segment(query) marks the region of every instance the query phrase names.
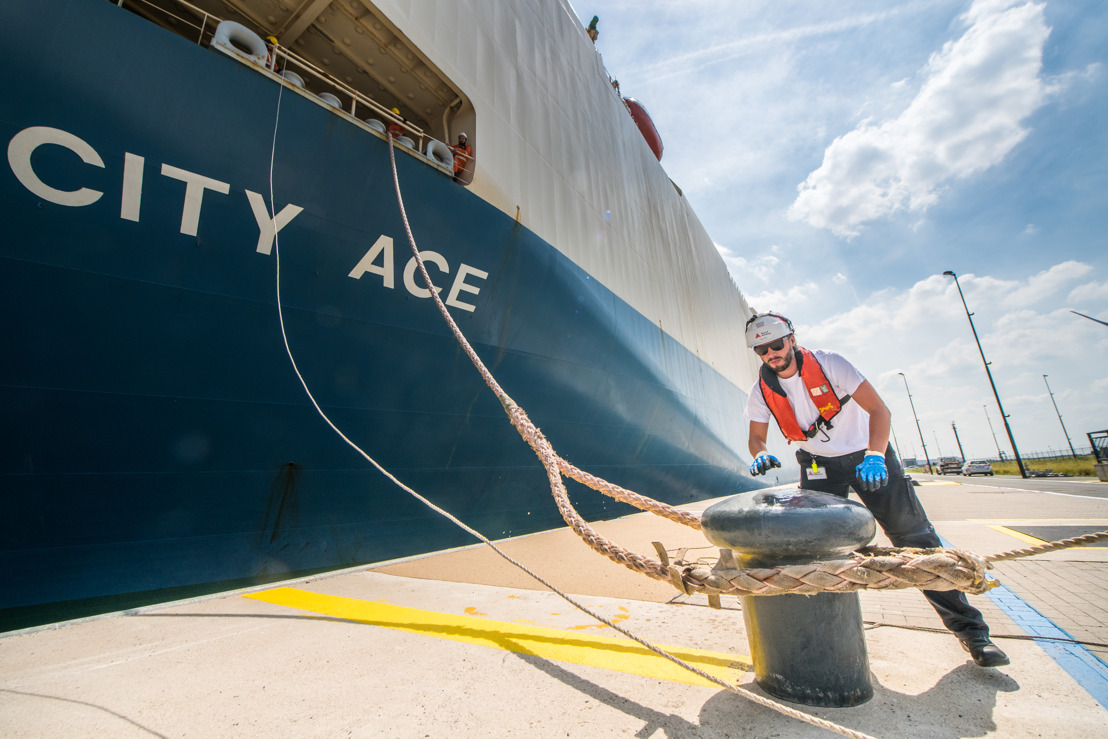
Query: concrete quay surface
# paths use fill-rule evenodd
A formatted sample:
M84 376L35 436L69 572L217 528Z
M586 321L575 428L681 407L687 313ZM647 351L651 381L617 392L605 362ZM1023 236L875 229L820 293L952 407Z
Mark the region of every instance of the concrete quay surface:
M3 636L0 640L0 735L7 737L87 736L506 737L813 737L833 734L753 703L677 667L586 615L480 544L437 555ZM1013 664L999 669L977 668L917 591L863 592L861 598L875 697L861 706L844 708L791 707L876 737L1104 737L1108 711L1108 546L1093 545L997 564L994 573L1005 587L973 597ZM502 542L500 548L599 614L726 681L764 696L753 680L739 598L723 597L723 610L708 609L704 596L687 596L597 556L565 528ZM1037 532L1108 530L1108 483L1074 483L1063 492L1017 489L1000 478L986 481L920 476L919 495L941 536L953 546L988 554L1029 546ZM651 542L660 540L674 559L714 559L716 553L699 532L644 513L594 525L601 534L633 551L654 557ZM1053 641L1031 641L1027 631L1054 635Z

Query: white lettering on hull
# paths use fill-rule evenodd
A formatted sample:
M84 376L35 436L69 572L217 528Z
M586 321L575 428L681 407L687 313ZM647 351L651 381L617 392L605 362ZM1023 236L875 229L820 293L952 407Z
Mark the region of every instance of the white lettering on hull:
M127 152L125 156L121 207L120 218L134 222L139 222L140 216L144 161L143 157Z
M8 147L8 161L15 176L30 192L50 202L65 206L80 207L89 205L99 200L103 193L84 187L74 191L64 191L49 186L40 179L31 164L32 153L40 146L46 144L62 146L77 154L84 163L104 168L104 162L93 148L81 139L70 133L49 127L30 127L14 135Z
M8 163L17 179L28 191L49 202L68 207L82 207L94 204L103 196L103 192L86 187L68 191L56 188L43 181L33 167L32 155L42 145L60 146L76 154L85 164L105 169L104 161L91 145L69 132L45 126L24 128L12 138L7 149ZM186 183L179 232L194 237L198 234L205 191L226 195L230 193L230 184L164 163L159 171L163 176ZM259 231L256 253L271 255L277 233L304 210L291 202L272 218L263 195L244 189ZM140 222L145 165L145 157L125 151L122 179L120 219ZM394 244L391 237L382 234L347 276L357 279L368 273L381 276L383 288L395 289ZM488 273L462 262L456 273L446 301L447 306L473 312L477 306L460 300L461 293L480 294L480 288L466 282L467 278L487 279ZM415 276L418 265L414 257L405 264L402 277L405 288L415 297L430 298L430 290L417 284ZM451 272L447 259L436 251L420 251L426 265L432 265L445 275ZM435 286L435 291L440 293L442 288Z
M291 204L286 205L275 217L271 218L263 196L247 189L246 193L259 229L259 239L255 251L268 255L271 253L276 234L296 216L303 211L302 207Z
M165 176L185 182L186 186L180 229L180 233L193 236L197 235L204 190L209 189L221 194L228 194L230 189L229 184L225 183L163 163L161 173Z
M394 252L394 243L391 237L382 234L351 271L348 276L359 280L364 274L375 274L381 277L383 286L393 290L395 285ZM472 312L477 306L457 299L461 292L467 292L477 296L481 288L465 283L466 278L471 275L483 279L487 279L488 273L462 263L459 268L445 302L448 306ZM414 256L406 264L403 273L403 283L408 292L417 298L431 298L430 290L417 284L415 274L418 269L418 264ZM420 255L426 265L433 265L446 275L450 273L449 264L445 257L437 252L421 250ZM442 288L434 286L436 293L440 293Z

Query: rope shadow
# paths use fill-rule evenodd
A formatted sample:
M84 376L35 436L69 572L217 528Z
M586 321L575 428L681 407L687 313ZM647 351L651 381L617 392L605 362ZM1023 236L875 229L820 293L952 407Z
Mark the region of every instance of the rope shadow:
M148 727L143 725L128 717L103 706L88 702L59 696L15 690L6 688L0 688L0 693L4 693L67 703L89 707L117 718L152 736L167 739L166 735L160 733Z
M663 736L672 739L700 736L701 727L678 715L662 713L599 685L545 658L522 652L514 652L516 657L530 666L583 695L632 717L643 721L643 726L633 735L642 739L657 736L658 731L664 732Z

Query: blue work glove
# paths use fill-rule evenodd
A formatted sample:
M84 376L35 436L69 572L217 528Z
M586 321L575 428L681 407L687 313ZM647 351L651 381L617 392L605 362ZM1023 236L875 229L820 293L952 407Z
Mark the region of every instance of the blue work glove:
M856 477L860 490L869 492L877 490L885 485L888 480L888 474L883 454L876 452L867 452L862 463L856 467Z
M765 452L761 452L754 460L750 468L750 475L755 476L765 474L770 468L781 468L781 463L775 457Z

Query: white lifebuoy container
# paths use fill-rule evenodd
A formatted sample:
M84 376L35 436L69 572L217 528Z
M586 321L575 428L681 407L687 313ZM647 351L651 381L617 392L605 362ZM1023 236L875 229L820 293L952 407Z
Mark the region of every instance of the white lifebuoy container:
M452 170L454 157L452 152L448 146L444 143L434 139L430 139L427 144L425 153L428 158Z
M286 70L280 73L282 77L292 84L303 89L305 85L303 78L296 73L289 70Z
M342 109L341 102L338 97L333 94L326 92L318 93L319 98L326 103L336 108Z
M386 127L384 123L378 119L374 118L368 118L363 121L369 126L369 127L383 134L387 133L386 132Z
M232 21L222 21L217 27L211 45L224 52L255 63L264 67L268 57L268 50L263 40L257 35L244 26Z
M401 145L405 146L410 149L414 150L415 146L414 141L410 138L406 136L400 136L395 137L396 142Z

